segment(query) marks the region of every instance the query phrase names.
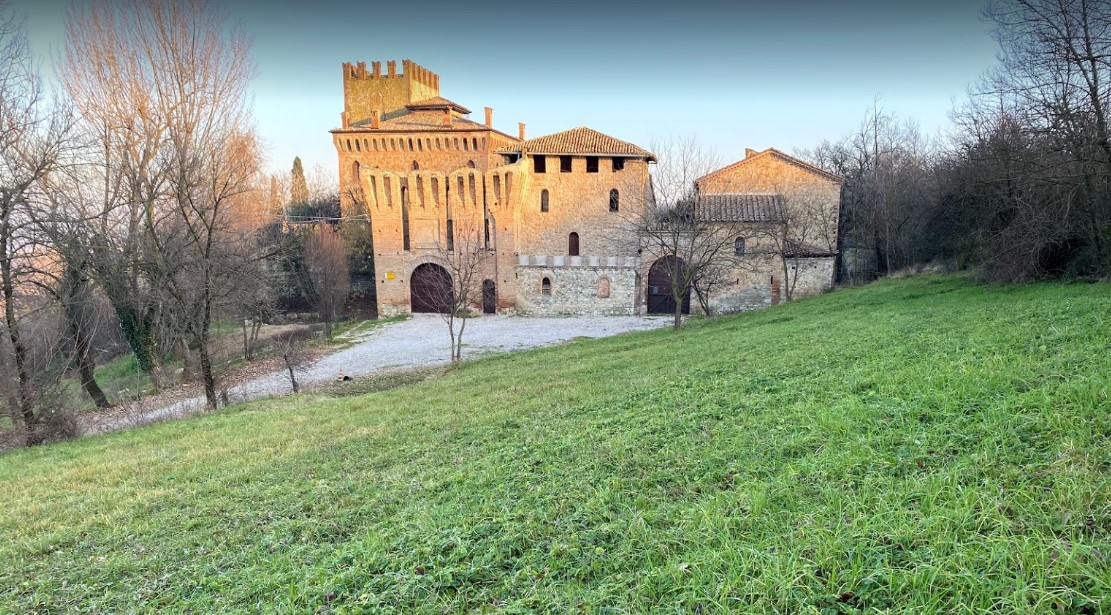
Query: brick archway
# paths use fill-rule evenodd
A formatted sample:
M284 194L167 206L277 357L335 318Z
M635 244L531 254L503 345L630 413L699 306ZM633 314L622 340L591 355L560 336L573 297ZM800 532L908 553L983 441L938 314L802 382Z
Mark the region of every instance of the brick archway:
M434 263L424 263L415 268L410 277L411 311L415 313L448 313L454 302L453 285L451 275L441 266Z

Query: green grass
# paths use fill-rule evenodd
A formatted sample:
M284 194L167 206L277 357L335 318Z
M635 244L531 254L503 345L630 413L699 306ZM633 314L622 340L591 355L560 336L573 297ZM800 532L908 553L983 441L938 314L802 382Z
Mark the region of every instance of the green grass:
M770 613L1094 613L1111 611L1111 330L1109 285L974 286L960 278L927 278L885 282L733 318L699 322L677 334L663 330L485 359L428 379L353 397L305 396L258 402L208 416L9 454L0 460L0 612L37 613L399 612Z

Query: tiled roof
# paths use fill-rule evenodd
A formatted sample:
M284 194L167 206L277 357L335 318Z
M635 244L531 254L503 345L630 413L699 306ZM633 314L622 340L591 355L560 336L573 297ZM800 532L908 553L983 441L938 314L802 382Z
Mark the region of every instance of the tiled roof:
M449 108L459 113L466 114L470 114L470 110L448 99L438 96L410 103L405 107L411 110L416 110L439 109Z
M746 222L773 222L785 220L784 198L778 194L701 194L697 197L696 209L700 218L711 221Z
M798 240L788 240L786 247L787 249L786 256L809 257L831 257L836 255L836 253L828 249Z
M442 109L438 111L430 110L413 111L382 118L379 125L379 130L388 130L403 131L441 129L488 130L488 126L457 116L453 116L451 128L443 125L444 112ZM353 128L369 128L372 122L368 119L351 124Z
M707 179L722 173L739 167L753 160L767 156L773 156L795 166L834 181L839 182L845 182L844 178L840 176L805 162L774 148L769 148L761 152L747 157L739 161L717 170L695 180L696 185Z
M655 157L652 153L635 145L615 138L586 127L578 127L572 129L527 140L509 147L501 148L499 152L508 153L516 152L523 149L529 153L544 154L586 154L620 156L639 157L654 161Z

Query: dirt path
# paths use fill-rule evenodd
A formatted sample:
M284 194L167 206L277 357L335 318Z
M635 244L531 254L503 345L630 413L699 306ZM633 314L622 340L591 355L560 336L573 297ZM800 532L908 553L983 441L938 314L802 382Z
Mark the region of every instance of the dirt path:
M340 371L356 378L370 375L447 364L449 360L449 338L445 322L437 315L418 314L403 321L378 325L363 333L357 331L350 338L351 346L316 358L297 378L300 385L307 387L335 380ZM656 328L670 324L670 317L545 317L486 316L468 320L464 341L464 358L475 358L493 353L506 352L554 344L580 337L605 337L626 332ZM203 411L205 404L202 388L196 383L182 386L135 404L97 415L85 423L85 433L108 432ZM229 402L234 403L291 393L291 386L279 357L251 363L226 378Z

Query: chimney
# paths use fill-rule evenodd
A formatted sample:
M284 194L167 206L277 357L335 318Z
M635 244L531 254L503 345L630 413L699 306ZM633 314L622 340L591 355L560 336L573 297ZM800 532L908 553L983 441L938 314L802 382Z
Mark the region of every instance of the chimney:
M450 108L447 109L445 109L445 113L443 117L442 123L444 127L452 127L452 120L453 120Z
M373 61L372 64L373 77L377 78L381 77L381 61Z
M493 109L490 107L485 107L485 126L492 128L492 121Z
M745 148L745 157L746 159L758 153L757 151L750 148Z
M349 122L348 115L346 111L340 112L341 118L341 127L345 129L349 128Z
M525 123L519 122L519 139L524 142L526 133L525 129L526 127Z
M387 67L388 77L391 78L396 77L396 68L397 68L395 60L388 60L387 63Z
M381 111L376 109L373 112L371 127L372 129L376 129L380 128Z

